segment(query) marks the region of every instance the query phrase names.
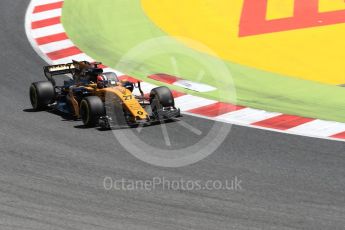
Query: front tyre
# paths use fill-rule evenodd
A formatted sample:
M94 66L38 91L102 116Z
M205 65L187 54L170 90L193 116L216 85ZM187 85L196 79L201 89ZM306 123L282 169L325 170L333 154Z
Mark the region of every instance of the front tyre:
M153 109L160 109L170 107L174 107L175 105L174 98L169 88L164 86L160 86L162 87L158 87L151 90L150 97L150 102Z
M100 98L96 96L88 96L83 99L80 104L80 114L84 125L88 127L94 127L98 122L99 118L105 114L104 104Z
M30 99L33 109L38 111L40 110L44 110L50 104L54 102L55 92L54 87L52 83L48 81L42 81L40 82L35 82L31 84L30 89Z

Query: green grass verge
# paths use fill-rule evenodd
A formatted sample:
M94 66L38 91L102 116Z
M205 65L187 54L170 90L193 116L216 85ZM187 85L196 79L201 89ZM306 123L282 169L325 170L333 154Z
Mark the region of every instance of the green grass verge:
M188 91L176 87L172 87L188 93L222 101L235 103L249 107L315 118L345 122L345 89L340 87L322 84L314 82L291 78L228 62L224 62L227 70L231 72L232 78L220 71L219 62L216 58L200 52L195 51L187 47L172 37L164 40L159 40L139 48L137 46L153 38L157 38L167 35L150 21L141 8L140 0L106 0L102 1L90 0L79 1L75 0L65 0L62 19L63 24L71 40L86 53L95 59L107 65L146 81L156 84L160 84L147 78L148 73L163 73L176 74L176 66L178 66L178 74L188 80L198 80L201 68L206 73L201 81L217 87L218 91L209 93L199 93ZM236 88L237 99L235 99L232 87Z

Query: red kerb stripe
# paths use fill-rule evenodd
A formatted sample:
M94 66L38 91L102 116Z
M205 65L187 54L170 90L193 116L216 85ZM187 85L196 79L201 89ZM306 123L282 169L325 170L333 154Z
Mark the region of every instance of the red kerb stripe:
M103 69L108 68L108 66L101 64L97 66L99 67L97 68L102 68Z
M219 102L213 104L201 107L187 111L188 112L204 116L210 117L214 117L231 112L239 110L246 108L242 106L239 106L227 103Z
M179 97L184 96L187 94L179 92L174 90L171 91L174 98L178 98Z
M344 132L331 136L333 138L345 139L345 132Z
M62 17L59 16L57 17L55 17L47 19L37 21L33 22L32 23L32 29L36 29L44 27L51 26L56 24L60 24L61 22L60 18Z
M312 121L316 119L308 118L306 118L292 115L288 115L282 114L284 115L281 115L252 124L253 125L269 128L281 130L286 130Z
M42 45L50 43L64 40L68 39L68 37L66 33L61 33L53 35L37 38L36 41L38 45Z
M82 53L82 51L77 48L78 47L74 47L76 46L72 47L56 51L49 53L47 53L47 55L50 59L55 60L61 59L64 58L75 55Z
M120 79L118 80L124 81L128 81L133 83L142 82L142 81L133 77L127 75L123 75L118 77Z
M149 77L149 78L162 82L169 84L172 84L177 81L181 80L182 79L171 75L165 74L154 74L147 77Z
M40 5L35 7L33 13L38 13L51 10L58 9L62 8L64 2L62 0L61 2L57 2L48 4Z

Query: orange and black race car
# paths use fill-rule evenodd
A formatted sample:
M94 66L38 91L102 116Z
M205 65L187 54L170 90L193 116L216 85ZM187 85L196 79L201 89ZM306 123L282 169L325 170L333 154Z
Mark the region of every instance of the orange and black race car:
M44 73L48 81L35 82L31 84L30 91L30 98L33 109L38 110L53 109L65 113L70 114L76 119L81 118L85 126L91 127L98 126L104 128L108 128L128 126L134 126L140 124L151 124L156 122L180 117L180 110L175 107L174 99L169 88L163 86L152 89L149 96L145 97L139 82L120 81L114 72L103 72L103 69L98 66L102 63L91 63L84 61L81 62L73 61L73 63L59 65L45 66ZM56 76L61 76L66 75L72 76L58 87ZM135 89L139 91L138 95L132 94Z

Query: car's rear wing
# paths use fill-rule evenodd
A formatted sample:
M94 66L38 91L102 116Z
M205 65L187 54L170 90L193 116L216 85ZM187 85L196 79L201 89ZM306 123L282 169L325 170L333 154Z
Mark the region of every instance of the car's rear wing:
M75 71L76 68L74 64L72 63L68 63L66 64L55 65L45 66L43 67L44 73L44 74L49 81L53 83L53 85L56 85L55 79L52 77L59 75L71 74L73 75Z
M50 78L53 76L58 75L69 74L73 74L75 69L75 67L73 63L67 63L69 64L65 64L55 65L47 66L43 67L44 71L45 76Z
M82 61L78 62L73 60L73 62L71 63L55 65L45 66L43 67L44 71L44 74L48 80L52 82L55 86L55 81L53 78L54 76L59 75L71 74L74 75L77 71L77 73L83 70L86 70L90 68L96 69L100 65L103 63L97 62L90 63L86 61Z

